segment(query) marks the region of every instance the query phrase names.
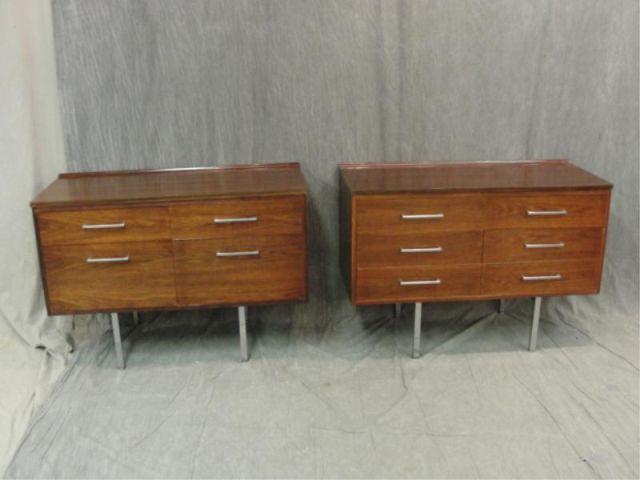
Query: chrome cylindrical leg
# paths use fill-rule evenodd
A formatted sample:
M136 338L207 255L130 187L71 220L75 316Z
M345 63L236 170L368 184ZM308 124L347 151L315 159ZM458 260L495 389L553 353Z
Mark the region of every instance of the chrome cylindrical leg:
M238 309L239 329L240 339L240 345L241 355L242 361L246 361L249 359L247 345L246 315L247 311L247 306L239 306Z
M421 327L422 313L422 303L419 302L415 303L414 316L414 325L413 348L413 358L419 358L420 356Z
M134 325L136 326L138 325L140 321L140 317L138 312L136 311L135 311L132 313Z
M395 303L394 306L394 318L399 318L401 314L402 304L400 303Z
M535 297L534 302L533 313L529 341L529 351L534 351L536 348L538 333L539 322L541 306L542 297L537 296L539 297Z
M500 299L499 301L498 310L500 314L504 314L505 312L505 301L504 299Z
M125 368L125 364L124 360L121 340L119 320L119 317L117 313L111 313L111 320L114 340L115 352L118 366L121 370Z

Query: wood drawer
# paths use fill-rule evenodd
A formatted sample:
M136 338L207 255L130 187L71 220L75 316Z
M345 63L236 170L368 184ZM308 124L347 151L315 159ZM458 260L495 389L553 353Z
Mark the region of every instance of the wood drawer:
M356 197L356 227L358 233L375 233L392 232L398 234L420 233L436 231L459 230L470 230L483 227L484 221L484 196L473 194L440 194L436 195L394 195L385 196L369 195Z
M306 282L306 267L305 242L303 234L294 236L246 237L239 239L174 240L177 297L180 305L239 305L257 303L268 303L289 300L305 300L307 291Z
M469 231L465 232L440 232L405 234L394 235L392 231L379 234L360 234L357 238L357 250L356 254L359 267L428 265L457 264L471 264L480 263L482 259L482 253L483 235L481 231Z
M47 246L42 249L43 263L47 288L48 308L50 314L77 313L85 312L131 310L175 305L175 297L172 248L171 241L155 241L157 242L103 243L93 245ZM94 259L95 263L88 263L88 259Z
M107 243L125 241L161 240L170 238L170 228L168 210L164 207L138 207L134 208L108 208L64 210L38 211L36 216L41 245L59 245Z
M289 235L302 234L304 230L306 196L291 196L265 197L250 199L243 199L221 200L192 204L174 205L170 206L172 230L174 238L183 239L212 238L250 238L256 235Z
M492 194L488 196L487 211L488 225L494 228L537 228L560 227L605 227L608 221L609 191L598 191L596 192L584 192L564 193L560 192L521 194Z
M600 283L600 259L587 261L581 260L531 262L485 265L483 275L483 284L485 293L497 296L530 296L580 294L592 294L598 292Z
M357 270L357 304L367 304L398 302L416 302L447 298L462 298L481 293L482 265L465 265L463 266L422 266L387 268L366 268ZM425 282L429 284L401 284L401 282Z
M600 228L566 229L558 228L556 229L524 229L502 230L486 230L485 237L484 262L494 263L532 261L563 260L582 258L591 259L600 258L604 239L605 230Z

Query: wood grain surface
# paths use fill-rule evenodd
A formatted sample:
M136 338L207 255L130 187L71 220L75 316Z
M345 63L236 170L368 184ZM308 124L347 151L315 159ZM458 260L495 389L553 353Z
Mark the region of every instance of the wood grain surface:
M93 172L78 174L63 174L36 197L32 202L32 206L40 208L44 207L94 205L151 202L161 202L247 196L305 194L306 188L299 164L294 163L235 166L211 168L108 172Z
M176 284L178 301L182 305L231 305L304 300L306 296L305 245L303 235L287 236L242 237L225 239L179 240L174 241ZM217 256L218 252L259 252L255 255L226 257Z
M43 247L43 262L46 266L46 279L48 287L48 310L50 315L66 313L76 313L106 311L128 311L162 306L168 308L177 306L175 297L172 246L170 241L146 241L140 242L101 243L86 245L59 245ZM124 263L87 263L87 258L121 258L128 257L128 261Z
M600 189L609 189L613 186L604 180L578 167L563 159L516 162L433 163L399 164L343 164L339 166L347 187L354 194L426 193L465 191L545 190Z

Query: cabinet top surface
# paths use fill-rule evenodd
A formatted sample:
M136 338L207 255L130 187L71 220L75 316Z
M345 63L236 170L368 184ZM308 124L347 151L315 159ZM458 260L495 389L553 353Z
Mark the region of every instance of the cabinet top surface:
M198 200L233 197L299 194L306 194L306 185L298 163L281 163L279 164L245 165L180 169L115 171L62 174L31 202L32 207L79 206L144 202L166 202L182 200Z
M537 160L518 162L497 162L410 164L340 164L340 171L346 185L353 194L417 193L422 192L540 190L569 189L610 189L612 184L572 164L566 160Z

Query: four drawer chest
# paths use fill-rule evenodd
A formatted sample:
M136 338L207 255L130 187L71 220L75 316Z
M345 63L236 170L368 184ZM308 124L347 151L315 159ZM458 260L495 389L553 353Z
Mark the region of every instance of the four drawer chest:
M47 309L50 315L111 312L118 363L124 368L118 313L151 310L171 310L228 306L238 307L242 359L248 359L246 332L246 310L248 305L307 300L306 186L298 163L186 169L124 171L62 174L32 202Z
M611 184L563 160L524 162L495 162L435 164L345 164L340 166L341 224L341 266L352 303L356 305L395 304L398 313L402 303L415 303L413 354L416 358L420 353L422 302L500 299L516 297L535 297L529 349L535 349L542 296L584 294L596 294L599 290L606 240Z

